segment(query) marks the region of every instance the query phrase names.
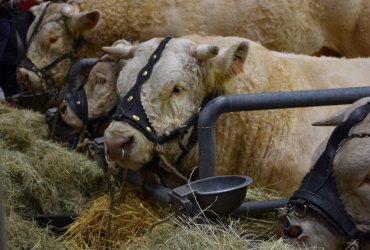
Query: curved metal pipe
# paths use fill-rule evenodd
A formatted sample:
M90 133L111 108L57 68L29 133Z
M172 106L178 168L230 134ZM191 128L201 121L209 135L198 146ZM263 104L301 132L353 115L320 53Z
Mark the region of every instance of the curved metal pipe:
M323 106L332 105L349 104L361 98L370 96L370 87L354 87L352 88L340 88L332 89L310 90L282 92L259 93L253 94L242 94L221 96L209 102L200 113L198 123L199 168L199 174L200 178L204 178L211 177L216 175L216 150L215 125L216 121L221 114L228 112L249 111L256 110L277 109L302 107Z
M289 200L287 199L274 199L276 200L255 201L243 202L232 214L236 216L248 216L252 217L258 215L260 215L266 213L275 212L277 208L279 208L283 207L287 204Z
M97 63L98 59L99 58L84 58L75 62L71 67L68 73L67 79L68 81L69 87L69 91L79 86L80 74L81 71L84 70L91 68L93 65Z

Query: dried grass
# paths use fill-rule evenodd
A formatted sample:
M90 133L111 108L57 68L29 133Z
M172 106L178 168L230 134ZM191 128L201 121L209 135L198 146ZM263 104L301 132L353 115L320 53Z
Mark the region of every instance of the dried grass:
M91 200L103 194L105 185L103 172L95 162L88 160L85 156L69 151L58 144L47 140L48 134L48 128L43 115L32 111L13 109L0 104L0 175L1 181L0 186L4 193L5 204L7 216L8 243L18 242L17 248L23 248L24 244L20 238L24 237L23 241L30 241L30 246L25 248L39 248L38 243L32 240L38 238L40 230L22 218L38 214L69 214L76 215L81 213L88 205ZM32 226L29 236L23 235L19 236L18 232ZM36 234L32 237L32 231Z
M112 211L109 210L111 201L108 195L103 196L96 200L92 206L81 214L77 220L71 225L65 234L62 239L68 242L71 242L81 248L96 249L100 249L107 246L111 249L125 249L131 244L132 238L139 237L145 234L147 229L153 224L161 220L168 211L153 201L144 198L134 192L130 192L125 195L124 201L117 202ZM108 222L110 212L112 216L111 225L111 234L108 236Z
M8 245L9 249L101 249L107 247L107 249L288 249L297 249L279 240L273 239L271 230L276 221L271 213L257 219L249 218L244 219L226 218L219 222L200 223L200 220L171 216L166 222L160 222L170 214L169 208L163 208L152 200L143 197L134 192L127 193L123 202L116 202L112 212L111 235L107 236L110 200L108 195L103 195L104 187L103 174L96 164L82 155L71 152L57 144L47 140L48 131L43 115L31 111L10 109L0 105L0 168L1 188L5 191L7 214L6 218ZM26 214L55 214L57 213L81 214L76 221L70 225L67 232L60 238L55 238L48 229L40 229L33 222L23 219ZM248 189L247 200L263 200L280 198L278 194L265 188L256 187Z

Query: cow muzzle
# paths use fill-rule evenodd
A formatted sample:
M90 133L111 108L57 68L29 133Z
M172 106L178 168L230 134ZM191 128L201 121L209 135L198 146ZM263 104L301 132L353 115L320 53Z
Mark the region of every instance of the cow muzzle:
M120 162L124 160L125 152L128 153L130 152L133 146L134 138L133 136L121 136L117 137L105 136L105 147L106 159L108 163L113 162L111 161Z
M29 90L34 93L45 91L45 90L42 83L43 81L37 74L24 68L21 67L17 69L16 75L17 83L25 90Z

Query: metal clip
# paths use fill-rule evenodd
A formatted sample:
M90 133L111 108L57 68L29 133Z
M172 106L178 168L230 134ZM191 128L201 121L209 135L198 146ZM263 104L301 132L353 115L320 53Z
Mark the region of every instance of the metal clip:
M293 210L294 214L298 217L302 217L306 214L307 208L307 207L304 203L303 208L303 212L301 213L300 214L297 208L299 206L295 205L294 204Z

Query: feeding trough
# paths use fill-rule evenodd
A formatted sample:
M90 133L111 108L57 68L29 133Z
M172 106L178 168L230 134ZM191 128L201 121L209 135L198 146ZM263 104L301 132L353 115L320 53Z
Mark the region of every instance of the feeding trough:
M184 212L188 215L193 216L199 213L205 214L208 217L221 216L230 214L234 211L241 205L245 198L248 186L252 183L252 179L247 176L228 175L230 176L217 176L198 180L176 188L171 191L170 194L176 212Z

